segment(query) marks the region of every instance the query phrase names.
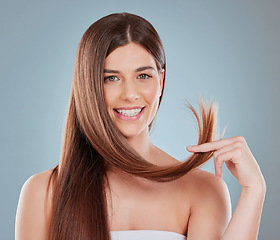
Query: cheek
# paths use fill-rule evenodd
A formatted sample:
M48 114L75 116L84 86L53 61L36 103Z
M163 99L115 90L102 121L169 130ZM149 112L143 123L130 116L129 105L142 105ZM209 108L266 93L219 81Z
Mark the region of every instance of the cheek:
M146 87L145 92L144 94L147 102L150 104L156 103L159 99L160 95L160 86L157 82L157 84L151 84L147 89Z
M153 120L154 119L157 112L159 101L160 94L161 92L160 85L157 83L152 85L148 88L145 91L145 99L148 104L149 104L150 110L148 122L149 125Z
M109 88L111 87L104 87L104 94L105 102L108 110L111 106L112 108L112 106L115 101L115 93L116 95L115 91L111 91L113 90Z

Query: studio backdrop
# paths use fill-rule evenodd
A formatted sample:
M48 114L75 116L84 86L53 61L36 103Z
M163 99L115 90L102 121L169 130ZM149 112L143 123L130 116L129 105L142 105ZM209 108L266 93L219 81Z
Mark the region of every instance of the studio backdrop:
M227 128L224 138L243 135L261 168L267 184L267 193L260 228L259 239L272 240L279 239L280 201L279 173L280 169L280 131L279 127L280 117L280 1L243 0L229 1L214 0L210 1L204 0L195 1L191 0L155 1L145 0L137 1L119 0L95 1L97 0L67 1L10 0L1 2L0 15L0 150L0 239L10 240L14 239L14 224L19 194L23 183L32 175L54 167L59 162L63 132L65 123L76 49L83 33L93 22L105 15L116 12L127 12L141 15L153 24L159 33L165 47L167 62L167 71L165 93L151 135L154 143L174 157L182 161L189 156L185 146L196 144L198 139L198 133L192 113L185 107L185 99L189 100L197 108L200 97L215 101L219 107L219 129ZM234 211L240 192L240 186L225 167L223 178L228 185ZM211 159L202 169L214 172Z

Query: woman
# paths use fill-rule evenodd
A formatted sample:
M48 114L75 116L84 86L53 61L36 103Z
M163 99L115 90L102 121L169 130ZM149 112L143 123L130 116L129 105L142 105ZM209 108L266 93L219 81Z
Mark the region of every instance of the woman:
M60 162L57 167L31 177L23 186L19 202L16 221L16 240L33 239L96 239L100 240L115 239L186 239L234 239L257 239L259 225L266 187L265 182L260 170L243 137L239 136L227 139L215 140L215 125L216 117L213 105L205 106L201 104L202 120L192 106L188 105L195 115L199 125L199 138L198 145L186 148L193 154L186 162L180 162L152 144L150 140L149 131L161 101L164 88L166 67L164 51L159 36L151 24L141 17L131 14L123 13L110 15L102 18L89 27L81 40L77 51L64 142ZM240 198L232 217L228 191L225 183L221 179L223 161L242 186ZM214 155L215 175L196 168Z

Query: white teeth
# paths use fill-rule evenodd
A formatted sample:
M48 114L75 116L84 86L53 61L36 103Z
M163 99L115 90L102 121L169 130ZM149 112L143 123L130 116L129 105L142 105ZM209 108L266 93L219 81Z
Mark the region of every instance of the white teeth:
M140 107L139 109L125 110L117 110L119 113L125 116L129 116L130 117L138 115L141 111L142 110Z

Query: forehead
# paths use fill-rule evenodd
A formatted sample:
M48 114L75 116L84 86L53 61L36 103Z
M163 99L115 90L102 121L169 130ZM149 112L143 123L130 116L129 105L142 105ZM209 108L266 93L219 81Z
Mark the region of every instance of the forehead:
M151 66L155 68L156 70L156 63L153 56L144 48L140 45L132 42L124 46L119 47L113 51L106 57L104 65L104 68L109 69L135 69L144 66Z

